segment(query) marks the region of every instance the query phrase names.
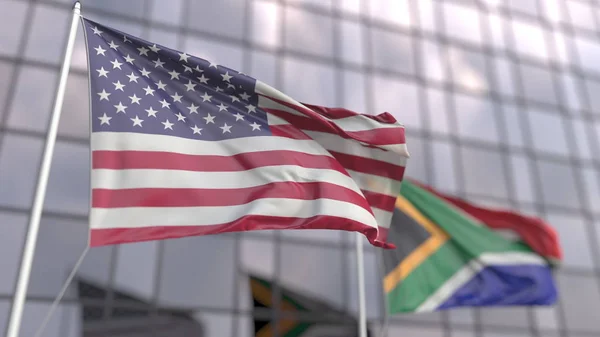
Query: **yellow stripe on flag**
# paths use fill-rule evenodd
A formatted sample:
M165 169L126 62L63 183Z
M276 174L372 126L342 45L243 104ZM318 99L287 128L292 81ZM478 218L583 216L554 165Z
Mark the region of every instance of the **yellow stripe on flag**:
M414 220L432 235L432 236L420 245L404 259L400 263L395 269L388 273L384 279L384 289L386 293L390 292L405 278L425 260L441 247L448 239L448 235L442 230L428 219L407 200L403 196L398 196L396 203L396 207Z

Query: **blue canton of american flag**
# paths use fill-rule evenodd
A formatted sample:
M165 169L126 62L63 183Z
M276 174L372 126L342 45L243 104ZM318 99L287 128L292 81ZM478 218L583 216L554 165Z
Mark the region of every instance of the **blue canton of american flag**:
M391 248L386 238L408 156L403 128L390 114L364 115L340 108L329 108L300 103L260 81L221 65L135 37L83 18L88 53L92 120L91 148L92 152L92 202L90 214L90 245L94 246L240 231L267 229L324 229L362 232L373 245Z
M265 111L257 108L258 96L254 91L255 79L223 66L142 40L138 38L109 29L101 25L86 21L88 46L90 50L89 58L92 94L93 132L106 131L172 135L192 139L217 140L270 134Z

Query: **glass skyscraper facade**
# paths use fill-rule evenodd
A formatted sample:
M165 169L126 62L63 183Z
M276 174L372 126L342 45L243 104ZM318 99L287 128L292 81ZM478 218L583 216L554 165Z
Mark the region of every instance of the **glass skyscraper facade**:
M508 208L545 218L558 231L564 251L564 263L556 274L560 295L559 304L546 308L463 309L431 314L393 316L389 320L388 336L453 337L600 336L600 2L590 0L105 0L83 0L82 14L93 20L143 38L239 70L273 86L300 101L376 114L387 110L406 126L410 157L406 175L444 191L483 205ZM253 319L281 321L287 316L274 299L274 310L253 311L247 274L257 274L356 316L358 311L354 234L329 231L260 231L91 248L77 276L93 285L72 284L43 336L172 336L172 325L186 331L186 336L254 336ZM5 333L48 123L70 20L72 1L61 0L0 0L0 333ZM80 25L71 68L21 332L26 336L33 334L86 245L89 198L89 99L85 47ZM377 253L365 240L365 256L368 320L375 333L383 321L384 307ZM323 313L312 312L297 318L308 322L322 320ZM159 319L166 312L176 313L177 320ZM151 325L164 322L165 332Z

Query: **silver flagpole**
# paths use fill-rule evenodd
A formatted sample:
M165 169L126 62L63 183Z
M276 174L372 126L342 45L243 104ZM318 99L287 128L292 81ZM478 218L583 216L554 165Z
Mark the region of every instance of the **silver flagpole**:
M74 44L80 17L80 2L75 2L73 9L73 15L59 81L45 145L44 153L40 168L34 201L30 214L28 230L24 248L14 297L12 303L11 313L7 331L7 337L18 337L23 314L27 290L30 278L43 207L49 176L54 149L61 113Z
M356 247L357 269L358 291L359 313L359 337L367 337L366 303L365 286L363 249L364 250L363 244L362 235L357 233L356 236Z

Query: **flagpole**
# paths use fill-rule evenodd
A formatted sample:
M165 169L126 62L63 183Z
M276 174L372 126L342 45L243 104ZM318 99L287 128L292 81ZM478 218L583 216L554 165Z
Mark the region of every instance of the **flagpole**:
M366 305L365 285L364 270L364 263L363 252L364 248L363 244L362 235L358 233L356 235L356 247L357 269L358 298L359 306L359 337L367 337Z
M34 201L31 211L29 220L29 224L14 296L13 298L11 312L6 337L18 337L23 314L27 290L30 278L33 261L43 208L54 149L60 118L71 60L76 35L80 17L80 2L75 2L73 9L73 15L69 34L66 47L53 109L47 135L43 157L40 167Z

